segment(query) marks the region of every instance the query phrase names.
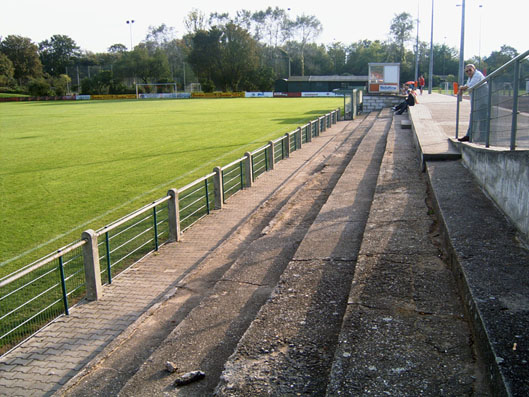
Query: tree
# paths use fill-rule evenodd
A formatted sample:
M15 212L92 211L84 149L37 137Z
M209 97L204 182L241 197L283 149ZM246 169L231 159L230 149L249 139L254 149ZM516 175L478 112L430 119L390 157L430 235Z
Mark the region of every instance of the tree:
M40 58L45 72L53 76L57 76L66 72L66 67L74 64L74 60L80 56L80 49L76 44L74 40L65 35L54 35L48 40L42 41L39 45Z
M224 84L224 88L238 91L241 81L249 74L256 69L258 64L257 49L257 43L252 39L247 31L230 22L225 26L220 42L220 49L221 57L220 70L222 77L222 81Z
M128 48L124 45L120 43L119 43L111 45L108 49L108 52L114 54L122 54L128 51Z
M13 64L8 57L4 54L0 52L0 87L14 87L16 83L14 79L14 68Z
M330 59L331 64L331 68L328 72L336 75L340 75L345 72L346 58L347 57L346 50L343 44L338 42L339 43L334 43L327 47L327 53Z
M71 82L71 78L67 75L65 74L61 74L61 75L54 77L53 76L50 80L54 94L58 96L62 96L66 94L68 91L68 87Z
M272 91L275 80L275 74L272 68L268 67L259 67L258 69L253 71L247 75L245 79L242 83L242 87L241 88L247 91Z
M388 55L388 47L379 41L362 40L350 45L347 49L348 52L346 66L346 71L354 75L368 75L368 62L386 62Z
M31 78L35 78L42 75L42 64L38 55L38 46L32 42L31 39L15 35L8 35L0 44L0 52L6 55L12 63L14 68L14 77L20 83Z
M292 25L288 20L286 11L277 7L274 9L268 7L259 18L262 25L262 32L268 46L278 47L283 45L290 35L289 27Z
M159 27L149 26L149 31L146 37L145 42L153 42L157 48L162 48L166 46L170 42L175 39L175 28L168 26L165 24L161 24Z
M390 28L390 35L392 36L393 40L400 49L400 62L402 63L406 62L405 53L405 46L407 42L411 39L411 34L413 27L413 20L411 14L404 12L400 14L396 14L392 21Z
M488 67L488 71L489 73L497 69L509 61L517 56L518 54L517 50L507 45L502 45L499 51L493 51L489 56L484 59Z
M194 34L200 31L206 30L207 28L206 19L205 14L201 11L197 9L193 8L187 15L187 16L184 20L184 25L186 29L189 34Z
M319 20L314 16L301 15L297 17L295 21L291 25L291 32L293 33L293 37L297 37L300 42L301 75L304 76L305 74L305 64L304 55L305 49L308 43L312 41L317 37L318 37L322 30L322 26Z
M197 31L192 38L192 48L188 57L188 61L191 65L195 73L203 86L205 83L209 84L215 79L219 72L220 68L221 51L220 48L220 40L222 33L218 28L214 27L208 31L204 30Z

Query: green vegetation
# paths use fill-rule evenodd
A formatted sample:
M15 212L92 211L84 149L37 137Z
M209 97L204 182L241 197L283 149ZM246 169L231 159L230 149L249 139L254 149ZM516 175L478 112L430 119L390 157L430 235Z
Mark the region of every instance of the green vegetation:
M0 103L0 183L2 194L0 223L0 274L5 274L28 262L79 238L82 231L89 228L96 229L149 202L164 196L169 188L180 187L210 172L214 166L226 164L242 156L245 151L252 150L318 116L343 105L343 98L283 99L162 100L142 101L34 102ZM28 253L18 260L4 263L24 252Z

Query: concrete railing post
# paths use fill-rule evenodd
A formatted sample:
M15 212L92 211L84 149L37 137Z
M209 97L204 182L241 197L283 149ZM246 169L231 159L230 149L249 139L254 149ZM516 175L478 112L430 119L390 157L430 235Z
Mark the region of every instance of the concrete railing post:
M354 120L356 118L357 114L357 89L353 90L352 99L352 119Z
M290 134L288 133L285 134L284 142L285 158L289 157L290 155Z
M269 149L266 154L268 157L267 162L268 160L268 168L269 170L273 170L274 168L275 150L275 146L273 141L269 141Z
M217 166L212 170L215 174L214 179L214 187L215 205L215 209L222 209L223 205L223 187L222 172L221 168Z
M296 141L296 148L299 149L302 147L302 142L301 127L297 127L295 134L296 133L295 137Z
M179 241L181 232L180 228L179 205L179 197L177 189L174 188L169 190L167 194L171 197L168 203L168 213L169 235L169 241Z
M306 141L308 143L312 141L312 133L310 123L309 125L305 127Z
M244 163L245 181L244 182L246 187L251 187L253 183L253 174L252 159L252 155L249 151L245 153L246 158L244 161Z
M95 301L100 299L102 291L98 245L97 234L92 230L90 229L83 232L81 238L88 242L83 247L83 252L85 276L86 294L87 301Z

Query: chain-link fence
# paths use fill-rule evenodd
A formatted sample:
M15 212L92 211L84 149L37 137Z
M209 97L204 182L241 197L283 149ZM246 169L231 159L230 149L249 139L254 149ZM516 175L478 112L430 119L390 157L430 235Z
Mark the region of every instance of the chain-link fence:
M470 138L471 142L488 146L508 147L512 150L519 148L529 148L529 50L504 65L469 90L471 95Z

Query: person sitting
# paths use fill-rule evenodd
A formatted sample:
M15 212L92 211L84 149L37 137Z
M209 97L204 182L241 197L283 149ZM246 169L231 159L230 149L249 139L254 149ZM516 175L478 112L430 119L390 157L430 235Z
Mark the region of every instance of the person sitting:
M392 110L396 112L396 114L397 114L401 115L403 112L408 110L409 106L414 106L417 102L416 96L414 91L410 89L409 88L408 93L408 94L405 100L398 105L393 107Z

